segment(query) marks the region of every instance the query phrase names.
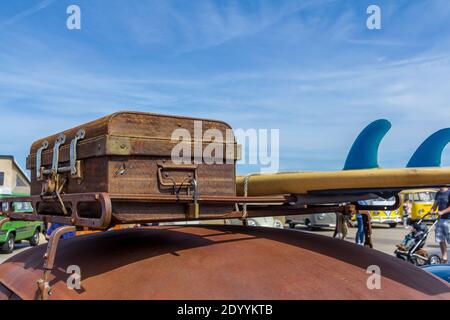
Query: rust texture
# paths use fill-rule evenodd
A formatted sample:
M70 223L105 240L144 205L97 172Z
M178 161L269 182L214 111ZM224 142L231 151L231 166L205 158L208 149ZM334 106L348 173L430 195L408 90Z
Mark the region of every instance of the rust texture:
M187 206L193 201L191 196L151 195L145 196L128 194L122 195L103 193L86 193L84 194L64 194L60 196L67 210L63 213L60 203L50 196L13 197L0 199L0 208L5 202L10 210L1 213L7 218L19 220L39 221L99 229L108 229L117 224L149 223L158 222L183 221L187 220L186 211ZM355 213L355 205L315 206L295 206L284 204L290 200L290 196L264 197L235 197L199 196L196 200L200 206L202 212L194 220L230 219L243 217L243 211L230 204L237 203L250 203L246 212L248 217L266 217L330 212L334 213L338 212L348 215ZM12 202L25 202L30 201L34 209L34 213L12 212ZM224 212L213 210L224 203L229 204L231 210ZM208 208L205 204L209 204Z
M64 226L56 229L52 234L47 245L47 249L44 255L44 267L43 278L38 280L37 282L39 293L39 298L42 300L47 300L52 293L51 288L49 282L49 278L53 269L57 250L59 242L63 234L70 232L75 232L76 228L73 226Z
M80 237L61 240L53 271L49 278L53 293L48 299L346 299L450 299L450 286L443 281L412 265L383 253L343 241L301 232L262 228L231 226L168 226L103 232ZM22 299L34 299L39 297L35 282L42 277L44 245L18 254L0 266L0 283ZM81 290L69 290L66 286L66 268L73 263L81 267ZM381 290L371 290L366 286L369 275L366 271L369 265L378 265L381 270Z

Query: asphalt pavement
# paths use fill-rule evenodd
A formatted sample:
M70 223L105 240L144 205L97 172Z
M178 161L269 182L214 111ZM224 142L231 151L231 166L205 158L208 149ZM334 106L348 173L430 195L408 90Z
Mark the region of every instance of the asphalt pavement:
M409 228L405 229L403 226L399 225L395 228L390 228L389 226L380 224L372 224L372 240L374 249L381 251L388 254L392 255L396 247L394 247L402 241L406 234L410 232ZM425 247L424 248L430 252L428 253L440 253L439 245L435 241L435 234L433 229L428 236ZM309 231L305 226L297 225L295 230L306 232L310 232L327 236L332 237L335 229L328 228L324 228L312 231ZM356 228L348 228L348 233L345 240L355 244ZM450 247L449 252L450 254Z
M18 243L15 244L16 248L11 254L5 254L0 252L0 263L2 263L14 255L26 250L30 249L31 247L28 242L29 241L20 241L22 242ZM40 238L40 244L44 243L46 242L45 238L41 233Z

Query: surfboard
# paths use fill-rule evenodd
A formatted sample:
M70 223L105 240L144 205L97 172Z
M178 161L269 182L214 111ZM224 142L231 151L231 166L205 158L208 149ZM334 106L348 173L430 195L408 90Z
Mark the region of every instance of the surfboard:
M261 196L287 194L306 194L310 193L323 194L357 194L363 192L370 192L377 193L416 188L426 188L450 185L450 167L444 168L440 167L443 150L450 140L450 128L443 129L433 134L421 144L411 158L406 168L391 169L379 168L378 163L378 149L381 141L391 127L390 122L384 119L380 119L369 124L358 136L348 154L343 170L326 172L290 172L270 174L256 174L237 177L236 182L237 195L245 195L245 184L247 184L247 196Z
M346 170L330 172L290 172L265 175L252 175L248 177L248 196L261 196L287 194L304 194L313 192L334 193L341 191L346 194L364 190L381 192L396 189L405 190L403 189L436 187L450 184L450 168L404 168L400 169L374 169ZM245 176L239 176L236 181L237 195L244 195L244 182Z

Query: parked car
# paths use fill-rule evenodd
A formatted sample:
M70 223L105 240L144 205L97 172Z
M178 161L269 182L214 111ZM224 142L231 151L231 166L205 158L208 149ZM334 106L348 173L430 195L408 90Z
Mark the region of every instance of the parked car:
M295 228L296 224L301 224L306 226L310 229L320 228L325 227L329 227L334 228L336 225L336 213L318 213L320 214L298 215L290 216L286 217L286 221L289 225L290 228Z
M256 218L251 218L247 219L247 222L248 226L252 226L267 227L283 229L284 225L281 219L276 218L272 217L260 217ZM241 225L243 224L241 220L237 219L227 219L226 221L225 219L225 224L234 225Z
M438 277L450 283L450 264L439 264L435 265L429 265L422 267L422 269L433 274Z
M40 234L43 230L44 226L42 222L26 221L8 221L1 226L0 231L0 241L1 251L4 253L11 253L14 249L16 242L23 240L28 240L31 246L36 246L39 244Z
M411 201L411 220L416 221L424 217L430 210L433 205L436 192L434 189L415 189L413 190L407 190L403 191L399 194L400 198L400 204L398 210L373 210L369 211L371 216L372 223L386 224L395 229L398 223L402 223L403 219L403 204L407 201ZM394 205L395 201L395 198L385 199L379 198L381 199L368 200L369 205L386 206ZM436 219L436 215L429 215L431 216L424 221L431 221ZM352 219L352 225L356 224L355 215Z
M408 200L411 201L411 220L416 221L424 217L431 209L434 203L437 190L431 189L421 189L419 190L408 190L400 192L400 198L401 202L399 211L403 216L403 203ZM425 221L431 220L435 220L437 217L436 213L429 216Z
M402 222L402 215L400 208L396 210L371 210L369 211L371 218L372 223L382 224L386 224L391 228L396 228L397 224ZM367 200L367 205L386 206L392 206L395 202L395 198L393 197L389 199L383 199L381 198L377 199ZM356 226L356 215L353 215L351 221L352 226Z
M42 222L17 221L1 223L4 218L0 216L0 250L6 253L11 253L14 249L15 243L24 240L28 240L31 246L36 246L39 242L39 233L44 230L44 226ZM8 156L0 155L0 198L9 197L29 196L30 192L30 181L25 173L15 161L12 156ZM34 212L30 202L15 202L12 204L14 212Z
M247 220L248 226L268 227L275 228L284 229L284 216L278 217L266 217L248 218ZM220 219L216 220L211 220L203 222L201 221L189 221L171 222L152 224L153 226L184 225L197 225L207 223L205 224L223 225L221 224L230 225L243 225L243 222L239 219Z

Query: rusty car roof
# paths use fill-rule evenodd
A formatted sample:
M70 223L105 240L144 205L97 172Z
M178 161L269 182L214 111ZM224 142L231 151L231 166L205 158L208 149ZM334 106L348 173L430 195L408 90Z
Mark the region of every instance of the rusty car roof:
M53 293L50 299L450 299L450 286L432 275L412 265L381 252L323 236L295 231L264 228L220 225L204 225L200 226L170 226L117 230L61 240L56 257L55 267L50 278ZM45 244L16 255L0 266L0 282L22 299L34 299L37 295L36 281L42 277ZM78 265L81 269L81 290L69 290L66 285L66 270L69 265ZM370 289L366 286L369 275L366 270L369 265L378 265L381 271L381 289Z

